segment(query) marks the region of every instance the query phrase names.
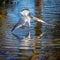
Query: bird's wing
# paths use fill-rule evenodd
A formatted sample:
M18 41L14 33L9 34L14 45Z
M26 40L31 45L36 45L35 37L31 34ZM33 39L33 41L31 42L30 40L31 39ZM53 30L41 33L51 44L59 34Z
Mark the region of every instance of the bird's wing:
M33 21L34 20L42 23L49 24L44 21L36 17L32 17Z
M24 23L25 22L24 18L23 18L19 19L19 20L13 28L12 31L16 28L21 27Z
M36 17L31 17L33 20L43 23L47 25L55 27L54 26L56 25L46 23L46 22Z

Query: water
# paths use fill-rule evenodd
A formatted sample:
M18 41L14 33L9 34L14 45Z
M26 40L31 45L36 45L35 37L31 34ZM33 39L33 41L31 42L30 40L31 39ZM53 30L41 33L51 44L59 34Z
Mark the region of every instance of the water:
M12 4L11 6L10 1L8 5L10 7L5 6L5 5L2 7L0 7L0 11L1 9L0 14L0 60L60 60L60 1L58 0L45 0L41 1L37 0L39 1L35 0L37 1L33 0L32 1L30 0L13 0ZM31 21L31 25L32 25L29 29L26 23L26 25L24 29L23 27L16 30L12 32L11 31L13 27L18 21L20 19L21 15L19 12L23 9L26 8L28 8L29 9L32 16L35 16L44 20L45 21L49 24L50 24L52 25L47 25L39 23L40 22L36 22L32 20Z

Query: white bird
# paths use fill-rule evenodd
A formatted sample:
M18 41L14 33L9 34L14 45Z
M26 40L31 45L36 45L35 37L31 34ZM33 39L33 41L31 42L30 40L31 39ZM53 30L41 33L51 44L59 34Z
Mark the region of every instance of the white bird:
M38 18L33 16L29 16L30 11L27 9L25 9L20 12L22 16L21 19L21 21L20 19L14 27L13 27L12 31L19 28L19 27L23 27L21 26L25 25L26 22L28 22L30 28L30 25L31 27L30 20L34 20L39 22L47 24L46 22Z

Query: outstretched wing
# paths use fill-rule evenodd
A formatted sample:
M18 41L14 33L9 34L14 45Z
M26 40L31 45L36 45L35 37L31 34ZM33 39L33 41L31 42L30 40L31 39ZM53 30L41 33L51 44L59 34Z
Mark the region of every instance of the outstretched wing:
M34 20L42 23L49 24L44 21L36 17L32 17L33 21Z
M19 20L16 24L11 31L13 31L13 30L18 28L22 26L24 23L25 22L24 18L23 18L19 19Z

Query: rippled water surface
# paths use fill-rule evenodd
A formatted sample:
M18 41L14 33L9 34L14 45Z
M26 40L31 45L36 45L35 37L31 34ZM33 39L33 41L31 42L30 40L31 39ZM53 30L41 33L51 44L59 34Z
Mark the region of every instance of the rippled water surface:
M8 3L8 6L5 5L7 4L3 4L2 8L1 6L0 9L0 60L60 60L60 0L42 0L44 1L40 0L13 0L13 1ZM27 23L26 26L15 30L12 33L11 31L14 26L18 21L20 19L21 15L19 12L23 9L26 8L28 8L29 9L32 16L35 16L43 20L49 24L51 25L49 25L43 24L39 22L34 22L36 21L31 20L31 26L29 29Z

